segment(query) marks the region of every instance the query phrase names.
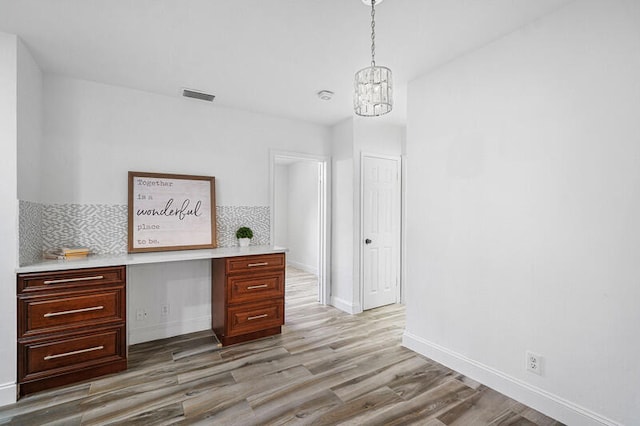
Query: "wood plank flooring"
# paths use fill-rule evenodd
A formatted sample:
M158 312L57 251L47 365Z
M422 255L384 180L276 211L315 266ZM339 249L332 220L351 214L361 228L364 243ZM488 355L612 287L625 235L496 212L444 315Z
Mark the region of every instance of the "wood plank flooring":
M347 315L333 308L320 306L316 301L317 294L315 276L288 267L286 282L286 322L282 335L220 349L211 332L202 332L131 346L129 356L129 367L127 371L87 382L30 395L11 405L0 408L0 424L41 425L90 425L123 424L166 425L172 424L277 425L293 424L324 425L342 424L353 425L529 425L552 426L560 423L436 363L400 346L404 323L404 307L396 305L371 310L359 315Z

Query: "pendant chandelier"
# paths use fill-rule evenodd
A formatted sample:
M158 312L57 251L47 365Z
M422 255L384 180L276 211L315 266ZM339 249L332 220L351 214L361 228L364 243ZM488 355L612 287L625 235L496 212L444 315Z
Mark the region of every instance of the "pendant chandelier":
M362 0L366 3L371 3L371 66L362 69L355 74L354 89L354 109L356 114L362 116L378 116L386 114L392 110L393 102L392 94L393 90L391 69L385 67L376 65L375 60L375 8L376 0Z

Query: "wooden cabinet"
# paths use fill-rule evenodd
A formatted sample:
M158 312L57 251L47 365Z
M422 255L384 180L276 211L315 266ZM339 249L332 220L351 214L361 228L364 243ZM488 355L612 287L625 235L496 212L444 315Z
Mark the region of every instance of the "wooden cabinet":
M126 285L125 266L38 273L19 274L17 280L18 342L18 381L22 395L126 369Z
M259 255L214 259L212 261L212 328L223 345L239 343L280 333L284 320L285 253Z

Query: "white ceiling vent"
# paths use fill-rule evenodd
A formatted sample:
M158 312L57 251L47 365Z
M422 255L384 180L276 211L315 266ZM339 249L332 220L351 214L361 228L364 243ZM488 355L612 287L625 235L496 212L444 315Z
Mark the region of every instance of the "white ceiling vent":
M203 92L195 90L183 88L182 94L185 98L186 97L197 99L209 102L213 101L215 97L215 95L210 94Z

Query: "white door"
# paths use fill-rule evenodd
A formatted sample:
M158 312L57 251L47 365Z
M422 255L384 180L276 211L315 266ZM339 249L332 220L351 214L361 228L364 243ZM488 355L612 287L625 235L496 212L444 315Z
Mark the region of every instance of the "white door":
M400 159L375 157L364 155L362 159L362 223L363 231L362 238L363 268L363 309L369 309L397 302L397 292L399 279L400 215L401 208L400 193Z

